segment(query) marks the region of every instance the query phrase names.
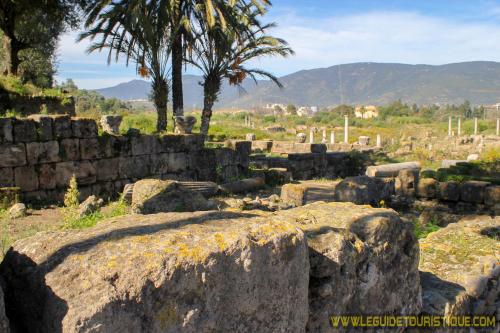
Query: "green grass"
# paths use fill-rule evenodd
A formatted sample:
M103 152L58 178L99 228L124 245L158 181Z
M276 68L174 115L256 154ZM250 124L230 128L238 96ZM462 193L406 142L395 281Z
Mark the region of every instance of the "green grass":
M413 221L414 228L414 232L415 236L419 239L427 237L430 233L434 232L440 229L440 226L435 223L435 222L431 220L427 224L423 225L418 222L418 220Z
M108 204L108 209L104 210L106 212L103 212L103 209L90 215L79 218L74 215L76 215L75 208L62 208L63 212L62 213L65 220L64 229L82 229L91 227L96 225L100 221L109 218L121 216L129 214L130 210L128 205L122 200Z

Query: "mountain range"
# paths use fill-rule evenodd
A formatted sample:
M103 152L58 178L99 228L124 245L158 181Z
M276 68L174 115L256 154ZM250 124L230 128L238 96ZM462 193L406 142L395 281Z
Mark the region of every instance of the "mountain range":
M442 65L414 65L390 63L356 63L299 71L279 78L285 87L281 90L268 80L257 81L246 80L241 89L224 83L217 107L237 107L248 108L269 103L292 103L296 105L332 106L342 104L365 104L383 105L398 99L408 103L427 104L459 104L467 100L474 104L492 104L500 102L500 62L475 61ZM134 80L117 86L96 90L106 97L114 97L125 100L146 99L150 91L149 82L142 80ZM202 77L194 75L184 75L184 103L186 107L200 107L203 100Z

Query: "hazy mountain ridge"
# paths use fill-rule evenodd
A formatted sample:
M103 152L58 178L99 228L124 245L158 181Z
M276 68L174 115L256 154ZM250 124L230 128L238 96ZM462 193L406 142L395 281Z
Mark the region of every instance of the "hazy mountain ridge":
M458 104L468 99L472 104L492 104L500 102L500 63L496 62L476 61L435 66L431 65L416 65L381 63L355 63L308 70L302 70L280 78L285 88L281 90L269 81L260 81L257 87L252 80L247 80L244 85L245 94L237 88L224 84L217 107L251 107L273 102L292 103L299 105L311 105L326 106L342 104L372 104L379 105L388 103L399 98L408 103L427 104ZM141 80L134 80L114 87L96 90L105 96L123 99L146 99L149 91L149 83ZM202 87L198 84L203 78L193 75L186 75L184 81L185 107L201 106L203 99Z

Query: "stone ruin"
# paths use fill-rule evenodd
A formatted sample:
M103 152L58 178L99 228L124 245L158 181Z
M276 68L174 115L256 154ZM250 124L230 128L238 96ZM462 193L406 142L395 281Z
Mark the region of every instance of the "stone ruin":
M336 329L331 328L330 316L338 314L380 315L441 315L478 313L498 316L500 276L498 237L499 218L482 216L453 223L428 237L419 244L413 231L413 224L403 219L392 209L370 207L365 205L398 207L402 203L449 205L486 208L493 216L500 211L500 186L482 182L441 182L421 176L420 164L413 162L371 167L348 152L328 152L328 144L273 142L269 149L295 149L286 158L250 156L256 142L230 140L225 148L206 149L200 135L98 135L96 122L88 119L61 117L36 117L30 120L0 118L0 185L19 186L24 198L57 198L64 191L71 174L75 172L84 195L103 196L102 188L125 189L136 214L107 220L88 230L46 232L15 242L0 266L0 329L8 330L7 320L14 332L83 332L97 329L102 331L193 332L217 331L240 332L327 332L338 331L357 332L356 328ZM244 192L270 184L271 177L282 177L282 183L300 179L348 177L341 181L307 181L282 186L281 200L298 208L276 211L220 211L205 198L223 189L228 193ZM181 182L173 179L216 181L230 180L251 174L260 176L218 186L212 183ZM194 213L164 213L179 209ZM249 170L249 163L266 168ZM360 146L368 142L360 137Z
M87 230L40 233L31 238L16 242L0 266L0 276L5 280L5 301L7 314L13 327L20 331L59 332L89 331L97 327L102 331L163 332L167 331L202 332L213 330L227 332L326 332L331 330L329 315L350 313L411 315L419 313L422 307L418 269L418 244L412 232L411 225L402 221L393 210L357 206L349 203L318 203L305 207L271 214L221 212L171 213L146 216L134 215L109 220Z
M23 202L36 203L47 203L62 202L62 198L71 177L75 174L83 201L92 194L102 198L113 198L123 191L124 185L146 178L156 178L186 180L222 181L237 178L248 173L250 142L233 143L230 147L213 149L205 148L202 135L196 134L173 135L143 135L139 133L127 135L98 134L98 126L94 120L85 118L72 118L68 116L40 116L24 119L0 118L0 195L0 199L10 195L10 189L16 189ZM111 118L107 117L106 122L110 128L104 128L115 132L118 119L114 119L111 126Z

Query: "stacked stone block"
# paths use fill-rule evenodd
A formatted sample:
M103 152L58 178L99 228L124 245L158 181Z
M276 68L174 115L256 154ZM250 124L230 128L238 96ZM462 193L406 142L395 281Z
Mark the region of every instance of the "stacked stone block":
M177 179L188 180L216 180L217 176L223 180L238 176L248 170L248 144L240 143L233 148L213 149L204 149L203 137L197 134L183 135L138 135L128 136L98 135L98 126L94 120L83 118L71 118L67 116L34 116L27 119L0 118L0 187L20 187L24 201L60 202L72 175L76 176L82 199L94 194L104 198L114 197L121 192L126 184L145 178ZM217 165L225 171L217 174Z

